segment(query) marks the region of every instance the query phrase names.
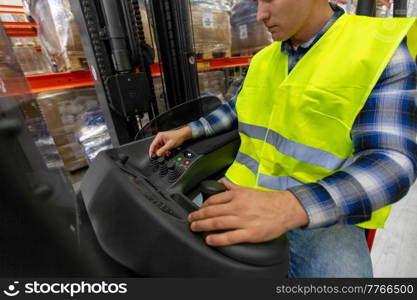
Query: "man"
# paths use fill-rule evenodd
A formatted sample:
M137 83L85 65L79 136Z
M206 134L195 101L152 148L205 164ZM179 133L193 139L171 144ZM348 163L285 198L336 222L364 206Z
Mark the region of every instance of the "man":
M404 39L411 29L415 30L413 19L380 19L345 15L339 7L324 0L259 0L257 19L265 24L276 42L259 52L253 59L241 91L237 97L207 116L178 130L158 133L150 147L150 154L169 155L169 150L188 139L212 135L239 125L241 145L235 161L226 173L227 180L222 181L229 191L210 197L200 209L189 216L192 231L223 231L205 238L208 245L221 246L244 242L256 243L271 240L287 232L290 245L289 277L372 277L372 266L363 228L375 228L382 227L389 212L389 205L402 198L416 178L417 168L417 111L414 95L416 84L416 68Z

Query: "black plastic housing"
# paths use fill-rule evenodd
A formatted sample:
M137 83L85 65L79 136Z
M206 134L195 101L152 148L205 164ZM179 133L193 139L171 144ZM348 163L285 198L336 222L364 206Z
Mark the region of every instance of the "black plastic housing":
M204 179L217 179L233 161L240 144L237 130L219 136L184 145L178 149L164 162L182 169L179 176L173 181L153 166L147 154L152 137L100 153L91 166L84 179L81 190L87 212L96 236L102 248L110 257L135 273L144 276L169 277L263 277L278 278L287 276L288 260L288 244L285 236L270 242L259 244L240 244L227 247L210 247L204 241L205 234L190 232L187 215L199 207L191 201L188 195L197 188Z

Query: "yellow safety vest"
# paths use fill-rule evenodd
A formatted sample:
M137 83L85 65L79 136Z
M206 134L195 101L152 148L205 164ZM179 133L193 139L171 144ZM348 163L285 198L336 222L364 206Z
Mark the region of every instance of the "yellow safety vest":
M242 89L237 99L236 108L238 116L241 145L235 161L227 171L226 177L236 184L264 190L284 190L297 185L316 182L334 173L352 162L353 146L350 134L355 119L363 107L379 78L401 42L408 33L416 31L415 18L374 18L344 14L333 25L296 65L288 75L288 56L281 52L281 42L276 42L261 51L253 58ZM382 228L389 213L390 205L373 212L370 220L357 225L366 228ZM417 43L416 39L410 37L408 43ZM362 208L357 212L362 215Z

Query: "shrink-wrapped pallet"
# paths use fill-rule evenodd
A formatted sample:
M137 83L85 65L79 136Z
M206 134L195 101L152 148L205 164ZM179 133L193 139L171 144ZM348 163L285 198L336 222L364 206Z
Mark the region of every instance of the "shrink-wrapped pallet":
M38 33L43 51L45 52L54 71L60 72L78 70L88 68L87 61L85 57L79 32L68 0L24 0L25 9L33 18L38 24Z
M50 92L46 92L38 94L37 99L43 117L48 127L50 133L54 140L58 150L64 162L65 170L74 171L87 165L86 156L82 147L77 140L79 125L79 121L85 112L91 109L98 107L97 97L94 88L86 88L72 89Z

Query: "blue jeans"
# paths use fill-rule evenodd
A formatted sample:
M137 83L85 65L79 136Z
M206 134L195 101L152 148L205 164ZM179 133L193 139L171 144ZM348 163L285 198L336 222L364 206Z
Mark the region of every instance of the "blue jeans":
M353 225L341 225L337 224L327 228L307 229L296 229L287 233L290 246L290 261L288 275L291 278L324 277L373 277L372 266L370 255L366 241L364 229L358 227Z

